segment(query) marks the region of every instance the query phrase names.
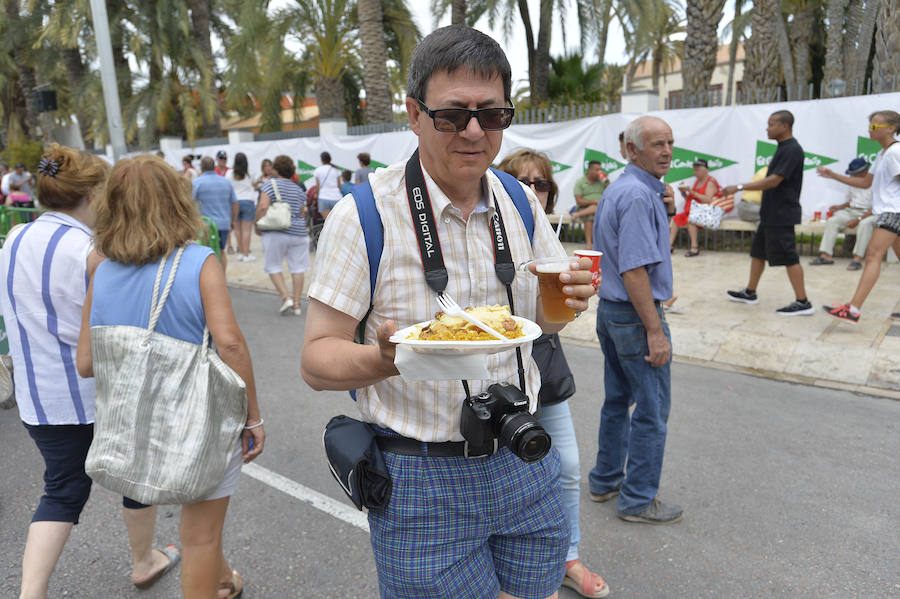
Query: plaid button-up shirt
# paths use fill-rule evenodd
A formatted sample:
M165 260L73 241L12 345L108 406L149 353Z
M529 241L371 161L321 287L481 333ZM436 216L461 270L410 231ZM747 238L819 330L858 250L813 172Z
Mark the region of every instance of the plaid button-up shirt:
M491 225L495 200L500 204L514 265L535 257L560 256L566 254L531 190L527 191L536 226L531 246L522 219L498 178L491 171L485 175L486 197L466 221L423 168L444 259L449 276L447 291L461 306L508 305L506 288L495 275ZM401 328L430 319L440 310L435 292L427 286L405 188L405 161L370 174L370 180L384 227L384 246L377 279L372 310L366 324L366 343L375 344L377 326L392 319ZM464 392L460 381L407 381L396 375L358 391L356 400L364 420L392 429L403 436L429 442L460 441L459 421ZM318 244L314 279L308 295L360 321L367 312L370 298L369 267L365 242L354 200L348 196L331 210ZM519 385L515 350L488 356L488 368L494 380L469 382L471 391L475 395L497 381ZM518 272L512 284L516 315L535 320L538 297L537 278L528 272ZM526 378L526 391L534 411L540 385L540 373L530 354L531 344L522 347Z

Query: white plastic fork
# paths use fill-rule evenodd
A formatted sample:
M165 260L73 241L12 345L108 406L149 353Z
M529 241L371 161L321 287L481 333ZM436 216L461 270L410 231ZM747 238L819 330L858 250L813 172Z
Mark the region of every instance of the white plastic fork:
M464 319L500 340L508 341L508 338L462 309L447 293L438 293L438 303L446 314L460 317Z

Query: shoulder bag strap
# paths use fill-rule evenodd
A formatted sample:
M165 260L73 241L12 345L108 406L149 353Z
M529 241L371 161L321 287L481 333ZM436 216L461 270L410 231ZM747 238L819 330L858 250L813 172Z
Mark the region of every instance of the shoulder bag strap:
M533 215L530 204L523 188L519 181L509 174L491 167L491 171L498 177L507 193L512 200L525 226L529 238L529 242L533 243L535 224Z
M276 201L281 202L283 201L276 182L275 178L274 176L271 180L272 185L274 193L276 197Z
M170 291L174 283L175 276L182 254L185 248L182 245L175 254L170 272L162 292L162 296L159 296L159 290L162 276L168 257L161 259L156 275L151 302L150 315L147 332L147 339L154 330L162 311Z

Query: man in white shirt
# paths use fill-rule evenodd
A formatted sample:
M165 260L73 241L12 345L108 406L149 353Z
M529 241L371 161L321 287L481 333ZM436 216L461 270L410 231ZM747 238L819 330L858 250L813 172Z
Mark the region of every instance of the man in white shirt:
M846 200L843 204L831 205L828 210L834 214L827 220L819 250L821 255L810 261L810 265L834 265L833 252L838 233L843 229L855 229L856 241L853 251L853 258L846 270L860 270L877 218L872 211L872 192L870 188L865 189L851 186L847 189ZM854 158L844 173L853 178L865 179L869 169L869 164L864 158Z
M558 455L553 448L543 459L528 463L509 450L507 441L470 444L461 431L461 414L470 399L499 381L522 387L533 413L541 379L528 345L523 345L521 375L514 350L486 357L490 381L470 380L468 394L457 380L406 380L393 363L398 346L389 339L399 328L432 318L439 308L436 282L429 284L424 275L439 246L446 268L445 289L463 306L507 304L512 296L515 314L538 322L546 333L558 332L565 324L544 322L535 275L518 271L508 287L500 281L500 252L507 252L514 265L535 257L565 256L564 251L532 192L524 191L535 229L531 241L524 218L498 176L488 169L501 147L502 132L512 121L510 66L500 46L488 36L462 25L438 29L418 44L409 65L407 107L411 128L418 137L418 149L412 160L395 164L368 176L383 227L383 252L372 293L366 243L354 200L335 205L322 233L317 253L316 280L312 283L300 370L313 389L356 390L357 407L376 435L394 486L388 506L368 513L381 597L419 599L454 597L556 597L564 574L568 529L558 490ZM580 314L593 293L588 259L581 259L576 268L559 274L568 307ZM365 345L353 343L354 334L366 314Z

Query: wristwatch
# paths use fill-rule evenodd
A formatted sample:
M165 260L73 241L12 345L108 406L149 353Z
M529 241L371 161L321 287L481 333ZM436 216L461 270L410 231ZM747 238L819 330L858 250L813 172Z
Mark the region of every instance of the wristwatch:
M743 191L744 187L744 185L742 184L738 184L736 187L737 190L739 191Z

